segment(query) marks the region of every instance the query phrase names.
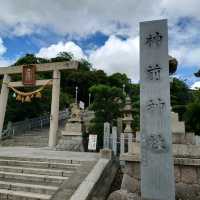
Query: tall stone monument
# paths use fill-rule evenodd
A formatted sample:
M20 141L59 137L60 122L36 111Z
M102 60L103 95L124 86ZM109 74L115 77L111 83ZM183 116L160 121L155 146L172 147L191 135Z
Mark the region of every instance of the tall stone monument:
M141 191L142 199L147 200L175 200L174 177L172 149L172 142L170 122L170 93L169 72L168 49L168 35L167 20L158 20L154 21L144 22L140 23L140 120L141 142Z

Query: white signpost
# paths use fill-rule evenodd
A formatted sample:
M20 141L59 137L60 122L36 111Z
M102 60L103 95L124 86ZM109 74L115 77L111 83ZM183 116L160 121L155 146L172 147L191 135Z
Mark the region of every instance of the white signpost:
M90 134L89 137L88 150L96 150L97 142L97 135Z
M80 109L84 110L85 106L85 103L82 101L80 101L79 104Z

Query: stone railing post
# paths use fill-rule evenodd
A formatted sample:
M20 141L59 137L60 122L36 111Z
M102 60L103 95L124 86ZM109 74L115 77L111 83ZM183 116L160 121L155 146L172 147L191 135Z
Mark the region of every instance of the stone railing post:
M106 122L104 124L104 146L102 147L107 148L109 148L109 144L110 132L110 123Z
M131 154L132 152L133 136L133 134L132 133L128 133L128 153Z
M120 136L120 154L121 154L125 153L124 148L125 150L125 143L124 145L125 142L124 133L121 133Z
M114 153L115 157L117 154L117 127L113 126L115 127L112 127L112 149Z

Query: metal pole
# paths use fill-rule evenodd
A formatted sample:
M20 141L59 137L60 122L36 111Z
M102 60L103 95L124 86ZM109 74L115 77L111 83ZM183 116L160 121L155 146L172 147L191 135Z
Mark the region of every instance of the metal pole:
M125 84L123 84L122 88L123 86L123 94L125 94Z
M91 93L89 93L89 107L91 103Z
M78 99L77 101L78 95L78 86L76 86L75 90L76 88L76 97L75 102L77 105Z

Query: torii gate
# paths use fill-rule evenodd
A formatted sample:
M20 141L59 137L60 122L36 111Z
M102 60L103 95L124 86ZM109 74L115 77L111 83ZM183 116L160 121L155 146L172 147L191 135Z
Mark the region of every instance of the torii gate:
M72 69L78 69L78 61L71 61L67 62L60 62L41 64L34 64L36 69L36 72L41 72L52 71L53 73L53 77L51 82L53 86L52 89L52 94L51 111L50 119L49 140L49 147L53 147L56 145L57 135L58 126L59 114L59 107L60 85L60 71L62 71ZM10 75L15 74L22 74L24 65L18 65L20 66L0 67L0 75L4 76L1 90L0 101L0 136L1 136L3 129L5 114L6 110L9 91L9 89L8 84L14 87L25 87L25 86L22 81L15 82L11 82L11 78ZM45 83L50 80L36 80L35 82L35 86L40 86L45 84Z

